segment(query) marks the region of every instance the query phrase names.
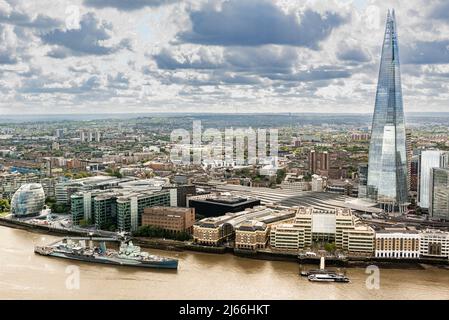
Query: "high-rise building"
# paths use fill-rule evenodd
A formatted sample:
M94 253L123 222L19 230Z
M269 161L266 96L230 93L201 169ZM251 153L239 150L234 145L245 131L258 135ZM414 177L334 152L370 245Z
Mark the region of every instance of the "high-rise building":
M412 156L410 168L410 191L411 193L416 195L416 194L418 190L418 186L419 166L419 156L413 155L415 156Z
M405 128L401 85L398 43L394 11L388 11L378 82L373 120L369 154L368 180L367 191L368 197L379 203L388 212L398 210L403 213L408 200L407 187L407 160Z
M444 151L436 150L425 150L421 152L419 159L419 173L418 196L418 203L421 208L428 209L430 200L431 176L431 172L432 168L442 168L447 167L449 157L449 153Z
M430 183L430 195L429 212L432 219L445 220L449 220L449 168L432 168L431 172Z
M366 198L367 192L367 181L368 169L368 165L366 164L360 164L358 168L358 177L359 181L358 190L358 197L361 198Z
M64 137L64 129L56 129L55 132L55 137L59 139L65 138Z
M413 150L411 136L412 138L411 132L410 130L406 130L406 141L407 161L407 191L410 192L411 190L411 173L412 169L411 165L413 153Z

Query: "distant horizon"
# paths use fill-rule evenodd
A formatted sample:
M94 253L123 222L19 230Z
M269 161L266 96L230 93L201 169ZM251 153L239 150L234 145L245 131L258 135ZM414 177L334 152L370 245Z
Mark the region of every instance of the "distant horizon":
M260 115L302 115L307 114L313 115L317 114L334 115L372 115L374 112L314 112L310 111L306 112L199 112L201 111L195 112L190 111L188 112L178 112L174 111L160 112L150 112L104 112L82 113L46 113L38 114L40 113L18 114L3 114L4 117L18 117L18 116L22 117L37 116L41 117L48 116L71 116L94 115L165 115L187 115L191 114L200 115L251 115L255 114ZM406 114L449 114L449 111L433 111L423 112L411 111L409 112L403 112Z

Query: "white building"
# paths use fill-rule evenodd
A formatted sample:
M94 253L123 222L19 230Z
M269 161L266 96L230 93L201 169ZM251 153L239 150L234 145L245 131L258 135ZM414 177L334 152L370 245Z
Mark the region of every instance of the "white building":
M377 231L375 237L375 257L382 258L396 258L400 259L409 258L419 258L420 252L420 235L417 231L405 230L400 230L394 229L392 230L385 230Z
M324 181L321 176L317 175L312 175L312 179L311 186L312 191L317 192L323 192L324 188Z
M436 150L426 150L422 151L419 159L419 170L418 199L418 203L421 208L429 208L430 202L431 173L431 168L443 168L448 166L449 157L449 153L444 151Z
M420 232L420 255L423 257L442 257L449 258L449 232L444 232L444 231L428 229Z
M298 225L292 224L279 224L279 225L272 227L270 234L270 245L272 248L297 250L304 247L305 243L304 238L304 228Z

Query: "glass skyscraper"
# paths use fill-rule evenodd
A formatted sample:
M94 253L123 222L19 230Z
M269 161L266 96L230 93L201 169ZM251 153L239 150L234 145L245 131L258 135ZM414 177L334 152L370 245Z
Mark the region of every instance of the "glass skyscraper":
M449 168L431 168L430 191L430 207L429 211L432 219L446 220L447 222L449 219Z
M385 34L382 51L372 128L369 156L367 192L368 197L378 202L386 211L403 210L408 199L407 182L407 166L406 141L401 83L398 43L394 11L388 11Z

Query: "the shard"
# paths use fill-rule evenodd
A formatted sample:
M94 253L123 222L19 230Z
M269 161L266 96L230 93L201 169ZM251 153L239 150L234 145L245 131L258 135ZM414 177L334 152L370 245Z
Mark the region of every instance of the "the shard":
M384 38L375 104L369 153L368 177L367 190L368 197L376 201L387 211L403 211L408 199L407 178L406 140L401 83L398 42L394 11L388 11L385 34Z

